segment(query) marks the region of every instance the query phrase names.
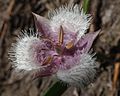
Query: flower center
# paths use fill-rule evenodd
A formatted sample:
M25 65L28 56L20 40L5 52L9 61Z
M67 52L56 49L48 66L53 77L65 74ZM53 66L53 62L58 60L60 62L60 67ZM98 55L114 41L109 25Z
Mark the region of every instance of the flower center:
M64 40L70 39L68 37L72 34L65 34L62 26L60 26L60 30L58 34L58 39L55 41L59 41L56 43L52 41L54 40L47 38L43 38L44 43L48 50L50 51L54 51L54 53L58 54L56 55L52 54L48 56L46 55L44 59L42 64L43 66L46 65L51 64L54 59L54 56L61 57L62 57L66 50L70 50L73 49L74 45L73 38L71 37L72 40L67 41ZM65 43L66 42L66 45Z

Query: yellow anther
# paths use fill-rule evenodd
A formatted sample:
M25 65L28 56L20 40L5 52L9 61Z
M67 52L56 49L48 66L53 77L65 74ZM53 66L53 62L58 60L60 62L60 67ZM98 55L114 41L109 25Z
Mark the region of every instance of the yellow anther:
M66 49L71 49L74 45L73 41L71 41L66 44Z
M52 59L52 58L53 57L49 56L44 60L42 65L46 65L50 63L51 63Z
M59 39L59 45L61 46L63 43L64 37L64 33L63 28L64 27L60 26Z

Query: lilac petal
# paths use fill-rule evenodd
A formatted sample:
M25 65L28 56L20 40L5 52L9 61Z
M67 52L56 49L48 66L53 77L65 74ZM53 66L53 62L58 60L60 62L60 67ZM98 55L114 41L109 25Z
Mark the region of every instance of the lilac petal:
M44 69L39 71L34 74L34 78L41 77L51 76L53 73L51 70L52 70L52 67L47 67Z
M81 52L83 53L87 53L90 49L93 43L93 42L98 35L100 31L99 29L99 31L91 33L88 33L86 34L82 37L81 38L77 43L76 45Z
M45 18L34 13L32 13L34 17L35 21L36 29L39 30L37 31L41 33L39 34L45 37L49 36L51 31L49 22L51 22L49 20Z
M48 65L47 67L45 67L41 70L39 70L35 71L34 75L33 76L34 79L39 77L43 77L50 76L54 74L58 71L58 67L54 64L52 64Z

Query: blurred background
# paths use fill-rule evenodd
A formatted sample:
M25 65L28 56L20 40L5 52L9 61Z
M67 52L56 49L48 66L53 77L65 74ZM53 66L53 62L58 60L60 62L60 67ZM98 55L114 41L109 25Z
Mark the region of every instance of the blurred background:
M42 78L38 78L34 80L31 80L31 77L27 74L23 77L21 72L19 75L14 72L8 59L8 51L10 47L12 42L16 42L16 39L17 35L22 31L20 30L25 30L29 31L29 28L32 28L33 31L35 31L34 27L35 27L33 20L33 17L31 13L32 12L36 13L42 16L47 17L47 15L48 11L57 8L62 5L67 3L68 4L79 4L80 6L83 4L83 0L0 0L0 96L42 96L43 94L54 82L51 77L40 79ZM119 80L120 74L120 21L120 0L89 0L88 9L88 13L90 13L91 14L93 18L92 23L89 30L91 32L96 31L100 29L102 34L98 37L93 47L95 51L97 56L97 60L100 64L100 66L99 73L95 82L91 85L83 89L79 90L73 87L68 87L68 89L60 96L120 96L120 78ZM60 95L56 95L54 96L58 96Z

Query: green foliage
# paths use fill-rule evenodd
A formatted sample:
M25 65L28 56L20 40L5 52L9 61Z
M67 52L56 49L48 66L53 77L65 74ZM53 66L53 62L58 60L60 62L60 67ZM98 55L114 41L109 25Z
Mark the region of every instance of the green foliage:
M83 0L83 10L86 14L88 11L90 1L89 3L90 0Z
M65 85L61 84L61 82L55 82L57 83L53 84L54 85L50 87L52 88L49 88L45 94L42 96L61 96L67 89L67 85L63 84Z

